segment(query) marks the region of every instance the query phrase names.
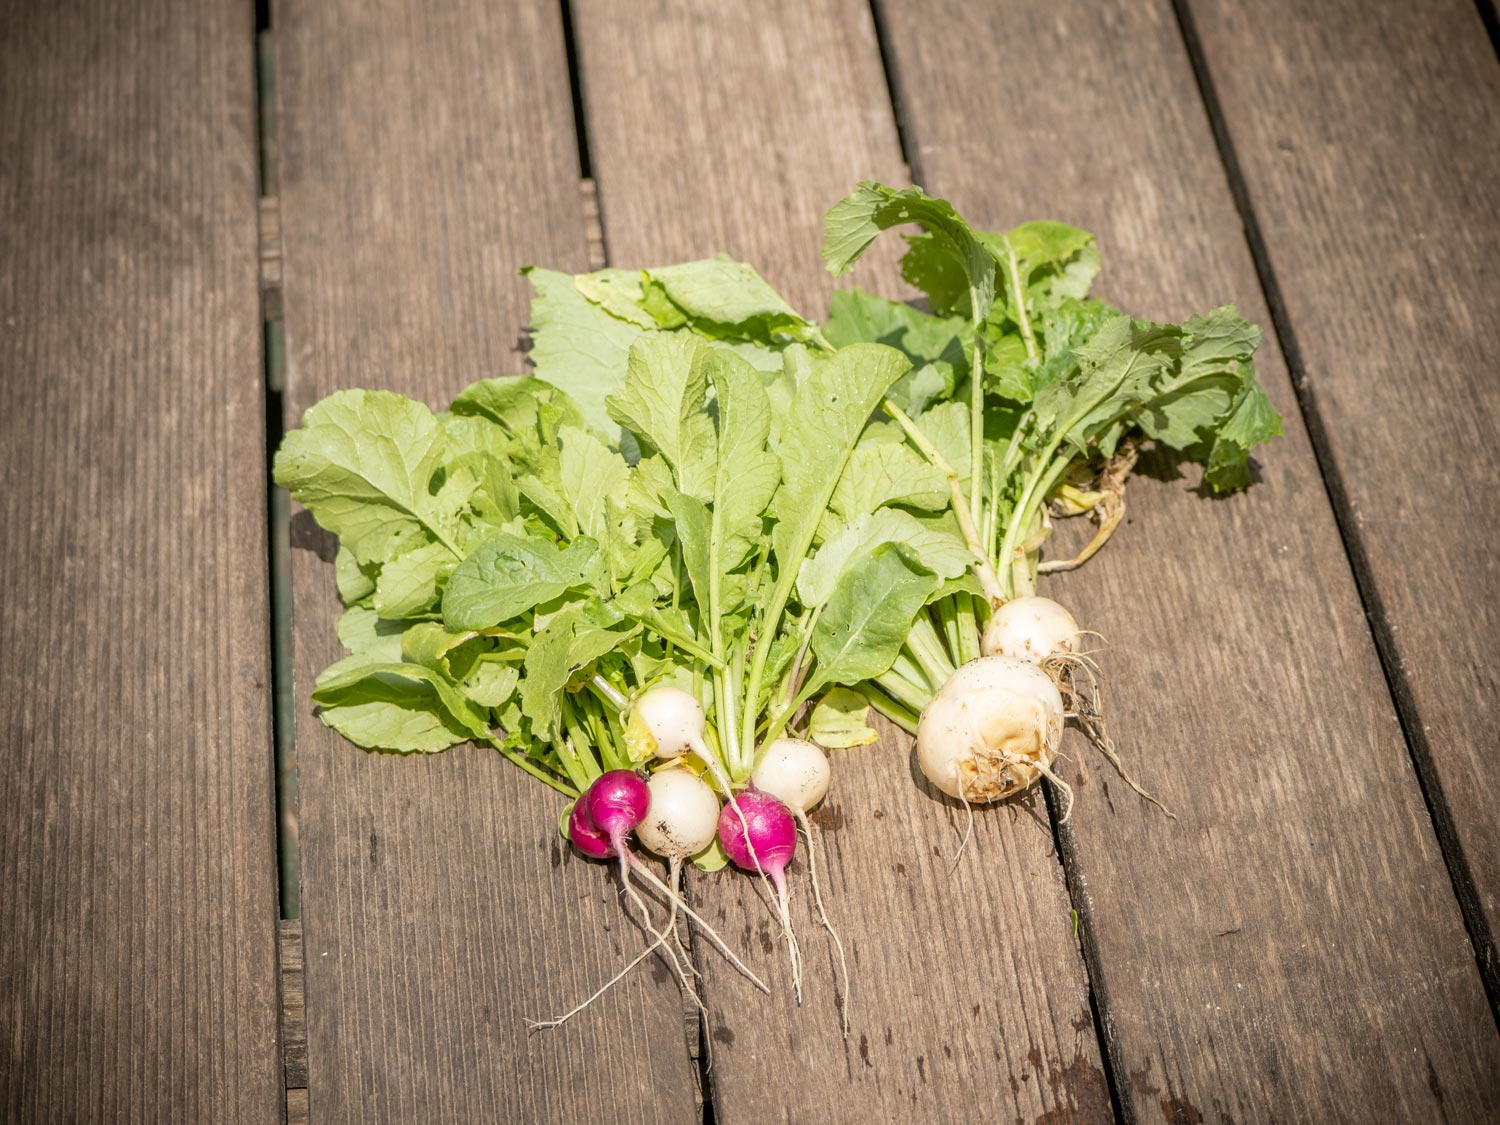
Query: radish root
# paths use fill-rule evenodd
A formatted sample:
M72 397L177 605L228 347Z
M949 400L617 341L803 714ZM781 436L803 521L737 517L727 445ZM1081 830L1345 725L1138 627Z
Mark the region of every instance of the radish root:
M663 949L663 960L670 964L683 990L692 1000L695 1006L706 1016L707 1010L683 967L683 961L678 957L681 952L667 935L676 933L675 927L677 896L671 896L671 912L665 933L652 924L646 902L630 883L628 853L622 849L620 856L620 868L623 890L640 912L643 926L654 938L647 947L585 1000L561 1016L543 1020L524 1020L529 1030L550 1030L561 1026L585 1010L624 978L638 965L658 949ZM687 972L697 975L697 971L688 959Z
M660 939L655 940L614 976L587 999L563 1015L545 1020L524 1020L529 1030L549 1030L561 1026L601 997L638 965L652 954L661 943Z
M749 981L763 992L770 994L770 988L739 959L712 927L686 904L678 894L651 871L633 854L627 853L638 875L649 883L678 907L687 918L696 923L732 965L744 975Z
M645 901L631 884L629 874L631 865L640 866L640 862L626 849L622 848L620 852L620 872L625 891L641 914L642 924L655 940L650 947L662 946L665 952L664 959L669 963L683 990L690 996L697 1007L706 1014L706 1009L698 996L688 971L683 969L683 961L673 943L669 941L664 933L653 925ZM689 965L689 971L696 972Z
M784 876L781 872L772 872L771 878L776 890L776 903L783 935L787 942L795 997L798 1004L802 1003L802 979L800 947L793 929L789 907L789 895Z
M1176 819L1176 814L1161 801L1139 784L1125 767L1117 752L1103 715L1103 693L1097 664L1087 652L1053 656L1045 668L1053 678L1064 698L1070 714L1091 743L1108 761L1123 781L1143 799L1157 806L1168 818ZM1086 678L1087 687L1080 682Z
M850 980L844 946L826 911L822 898L816 865L814 840L809 819L800 808L792 810L807 840L808 866L814 902L821 924L828 932L837 952L839 968L841 1029L843 1038L848 1039L849 1030Z

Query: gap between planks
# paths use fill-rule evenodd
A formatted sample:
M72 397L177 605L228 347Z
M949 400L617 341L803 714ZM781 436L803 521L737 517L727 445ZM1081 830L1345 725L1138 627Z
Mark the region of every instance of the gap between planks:
M280 921L278 937L279 975L281 998L280 1006L284 1081L286 1092L286 1122L291 1125L308 1121L308 1083L306 1017L304 981L304 955L301 920L289 919Z

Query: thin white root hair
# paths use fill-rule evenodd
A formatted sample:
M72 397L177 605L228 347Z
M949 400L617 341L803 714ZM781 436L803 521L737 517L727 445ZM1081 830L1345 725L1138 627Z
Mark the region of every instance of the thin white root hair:
M822 899L815 857L815 846L809 820L805 812L798 808L794 814L807 840L809 874L814 902L821 924L827 931L835 947L838 956L840 992L841 996L840 1009L842 1037L847 1040L849 1033L850 980L844 946L827 913Z
M644 900L630 882L629 873L632 861L639 865L629 851L622 848L620 852L620 873L625 892L640 912L643 927L656 939L650 948L661 946L664 951L664 959L671 967L685 993L689 995L700 1010L706 1013L706 1009L698 996L690 975L683 967L683 961L678 951L661 930L657 929L651 921L648 908Z
M1072 788L1055 772L1039 759L1016 759L1030 765L1054 784L1061 792L1066 800L1062 814L1059 818L1059 824L1065 824L1069 820L1073 807L1074 797Z
M1075 654L1055 658L1054 677L1064 695L1072 715L1091 743L1108 761L1123 781L1142 798L1157 807L1170 819L1176 819L1176 814L1161 801L1139 784L1124 766L1115 748L1102 713L1103 692L1100 680L1098 665L1085 654ZM1089 687L1084 691L1075 680L1075 672L1080 669L1087 678Z
M766 994L770 993L769 987L739 959L712 927L686 904L676 893L638 860L631 856L638 874L670 900L675 900L678 907L687 918L696 923L703 932L715 945L731 964L745 976L749 981Z
M802 976L800 946L795 936L790 915L788 890L783 876L774 874L773 879L777 894L777 905L781 923L783 936L787 942L795 997L799 1007L802 1002Z
M613 977L587 999L563 1015L545 1020L524 1020L529 1030L549 1030L561 1026L595 1002L626 976L638 965L652 954L661 943L660 938L649 945Z
M949 869L949 876L956 870L973 832L975 821L975 815L973 809L964 792L962 781L960 780L958 798L963 806L966 816L966 827L961 839L961 844Z

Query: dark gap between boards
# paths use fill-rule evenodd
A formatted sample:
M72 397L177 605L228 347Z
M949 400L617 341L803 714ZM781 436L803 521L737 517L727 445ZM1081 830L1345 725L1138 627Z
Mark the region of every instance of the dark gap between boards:
M300 918L300 855L297 826L297 779L295 762L291 630L289 495L271 480L271 464L284 432L285 345L281 313L277 138L274 58L267 0L257 0L255 44L258 160L261 222L259 252L261 267L267 539L270 619L268 624L273 695L272 721L274 754L279 913L282 919Z
M1056 795L1050 782L1043 781L1042 786L1056 854L1076 924L1080 960L1087 984L1089 1006L1113 1114L1117 1122L1134 1120L1121 1096L1116 1077L1119 1062L1116 1042L1106 1033L1107 994L1103 985L1102 967L1091 939L1091 919L1076 870L1071 836L1061 824ZM921 170L903 108L905 100L899 70L889 46L889 28L882 11L885 0L870 0L874 29L901 152L911 183L921 183Z
M870 0L871 13L876 42L889 102L896 130L899 153L906 167L909 181L914 184L920 183L920 172L915 159L915 154L909 143L908 130L904 109L904 96L899 86L894 60L888 45L889 36L888 25L883 14L883 0Z
M560 0L560 15L572 102L575 137L581 177L587 180L593 177L582 89L582 79L570 0Z
M1475 0L1479 14L1497 58L1500 59L1500 18L1497 14L1494 0Z

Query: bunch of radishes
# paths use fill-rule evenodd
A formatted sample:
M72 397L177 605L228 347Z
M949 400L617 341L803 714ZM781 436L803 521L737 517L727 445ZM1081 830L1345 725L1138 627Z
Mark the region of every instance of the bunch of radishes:
M842 274L882 230L915 222L902 273L927 295L930 312L854 290L836 292L827 324L805 321L751 268L723 257L644 271L606 270L573 276L532 269L534 378L481 380L441 412L380 391L341 391L311 409L277 455L276 478L339 539L340 638L350 653L317 678L322 719L361 747L427 753L469 740L484 742L568 800L560 825L579 854L614 866L647 945L606 987L655 952L696 1000L692 970L676 931L680 912L761 989L766 986L681 899L683 864L708 872L730 864L767 882L800 1002L803 976L786 873L804 837L812 901L846 975L843 947L821 899L808 814L827 795L833 770L822 746L848 748L875 741L870 708L916 736L917 762L935 788L969 806L1000 801L1049 778L1071 809L1071 792L1054 767L1068 718L1119 768L1100 710L1096 667L1069 612L1034 591L1039 574L1079 566L1103 546L1123 518L1125 482L1144 439L1206 464L1208 484L1225 491L1249 483L1248 452L1280 429L1250 362L1259 334L1227 307L1173 326L1138 321L1086 296L1099 262L1092 236L1060 223L1028 223L1000 235L973 230L942 200L867 183L828 212L824 256ZM1043 559L1054 519L1087 515L1098 524L1092 543L1072 560ZM665 880L634 849L666 861Z

